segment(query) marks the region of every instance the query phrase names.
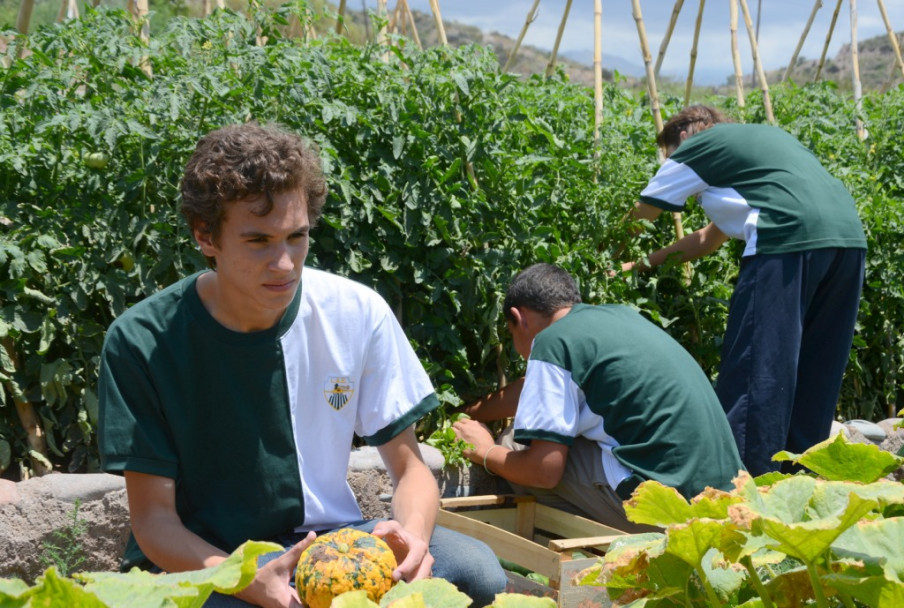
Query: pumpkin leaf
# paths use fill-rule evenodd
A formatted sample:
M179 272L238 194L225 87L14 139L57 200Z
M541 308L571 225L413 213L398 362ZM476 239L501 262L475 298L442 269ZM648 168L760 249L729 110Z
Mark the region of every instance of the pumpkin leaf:
M685 522L693 516L691 507L687 501L675 488L669 487L655 481L645 481L635 489L630 499L624 502L625 511L629 520L635 523L659 526Z
M428 608L467 608L472 602L471 598L461 592L450 582L440 578L431 578L427 579L421 579L408 583L400 581L380 599L380 606L384 608L401 599L413 594L420 594Z
M844 532L833 545L833 551L840 556L853 558L861 561L865 564L881 567L887 579L900 581L904 580L904 518L892 518L883 520L863 522L858 523Z
M904 458L882 450L876 445L849 442L841 432L837 435L811 447L802 454L795 454L785 451L779 452L773 456L773 461L790 461L806 467L827 480L846 480L870 483L882 478L904 465Z
M497 594L492 606L499 608L555 608L557 604L553 598L532 596L512 593Z
M331 608L377 608L379 605L368 598L367 590L353 590L341 594L332 599ZM416 608L414 605L410 608ZM396 607L401 608L401 606Z
M155 574L134 569L128 573L97 572L93 573L76 573L73 578L86 582L85 590L95 594L107 605L137 608L172 605L182 608L201 606L214 590L224 594L234 594L245 588L252 580L257 571L257 560L262 555L276 551L282 551L283 547L275 543L250 541L241 545L225 560L214 567L194 571L166 574Z
M864 604L873 608L897 608L904 605L904 583L898 580L891 580L882 576L859 577L831 574L822 577L822 580L832 587L848 594Z

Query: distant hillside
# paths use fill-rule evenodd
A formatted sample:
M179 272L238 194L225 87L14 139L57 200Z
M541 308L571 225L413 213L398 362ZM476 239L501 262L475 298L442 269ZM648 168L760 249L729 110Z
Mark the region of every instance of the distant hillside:
M864 91L877 90L904 82L900 69L892 71L895 59L892 46L887 36L883 35L858 42L861 83ZM514 38L495 32L486 33L476 27L452 21L444 21L447 39L451 46L474 44L491 46L503 65L515 42ZM544 74L552 51L522 44L510 71L526 75ZM851 89L851 60L850 43L842 47L833 59L827 59L820 75L820 79L834 81L843 89ZM621 58L607 57L603 59L603 80L613 81L612 67L618 70L626 87L642 86L643 66L631 63ZM593 68L588 57L582 61L560 53L556 61L572 81L589 86L593 86ZM433 15L413 10L418 34L424 47L439 44ZM791 78L798 83L811 82L815 76L818 59L799 58ZM726 73L725 84L717 87L706 87L716 92L729 93L734 85L734 76ZM767 72L767 78L771 85L782 80L785 71L785 67ZM359 11L351 19L360 23L363 18ZM750 74L745 76L745 83L753 82ZM904 31L898 38L904 38Z
M880 90L888 86L895 86L904 82L901 70L895 66L895 54L890 40L887 34L863 40L858 42L858 60L861 85L864 91L871 90ZM843 89L852 89L852 77L851 44L845 44L832 59L827 58L820 74L820 79L834 81ZM799 58L791 74L791 79L798 83L810 82L814 80L818 65L818 59L809 59ZM767 72L767 81L772 82L779 82L784 75L787 65L780 70ZM904 32L898 33L899 47L904 43Z

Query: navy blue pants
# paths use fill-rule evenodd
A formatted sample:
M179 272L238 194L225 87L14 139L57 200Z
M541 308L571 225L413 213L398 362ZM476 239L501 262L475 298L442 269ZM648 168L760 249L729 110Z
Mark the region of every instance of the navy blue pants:
M793 253L751 256L743 260L736 287L732 297L716 390L731 426L744 464L753 476L780 469L779 464L771 461L772 455L782 450L799 453L828 437L852 343L864 275L865 253L863 249L827 248Z

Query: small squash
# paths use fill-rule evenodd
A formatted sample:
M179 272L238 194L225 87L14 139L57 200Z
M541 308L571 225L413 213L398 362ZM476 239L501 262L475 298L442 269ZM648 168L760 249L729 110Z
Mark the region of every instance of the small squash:
M329 608L333 598L345 592L353 590L365 590L372 601L379 603L380 598L393 586L392 573L397 566L397 561L390 547L380 538L372 534L351 528L344 528L318 536L301 554L296 571L296 589L303 602L310 608Z

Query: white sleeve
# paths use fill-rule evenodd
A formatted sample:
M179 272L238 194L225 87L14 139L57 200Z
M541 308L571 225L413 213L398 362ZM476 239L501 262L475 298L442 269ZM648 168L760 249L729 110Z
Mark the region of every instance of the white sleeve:
M580 408L583 401L582 391L574 381L570 372L556 365L543 361L529 359L525 380L514 421L516 437L547 440L570 444L572 439L579 434Z

